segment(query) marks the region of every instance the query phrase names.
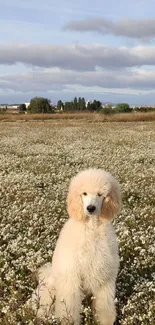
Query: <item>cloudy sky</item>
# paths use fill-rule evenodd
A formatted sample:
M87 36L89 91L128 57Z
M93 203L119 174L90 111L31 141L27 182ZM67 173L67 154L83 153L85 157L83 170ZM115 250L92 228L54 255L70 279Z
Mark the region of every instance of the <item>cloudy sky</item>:
M77 1L73 0L0 0L0 103L14 103L29 102L33 96L44 96L55 102L60 99L64 100L70 100L77 96L83 96L87 99L98 99L102 101L119 102L127 102L131 104L155 104L155 0L81 0Z

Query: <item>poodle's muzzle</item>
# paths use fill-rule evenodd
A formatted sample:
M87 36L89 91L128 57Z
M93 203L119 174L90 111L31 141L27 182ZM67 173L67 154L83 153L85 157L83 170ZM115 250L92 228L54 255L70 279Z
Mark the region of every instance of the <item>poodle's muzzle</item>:
M93 213L96 209L97 208L93 205L89 205L88 204L87 209L89 213Z
M101 213L102 203L104 198L102 194L99 193L95 194L83 192L82 197L84 213L87 216L99 216Z

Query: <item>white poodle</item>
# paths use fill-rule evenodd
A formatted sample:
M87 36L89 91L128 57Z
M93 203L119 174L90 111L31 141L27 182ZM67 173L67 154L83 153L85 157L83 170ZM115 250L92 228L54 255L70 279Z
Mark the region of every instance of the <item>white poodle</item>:
M88 295L94 295L93 308L95 316L101 325L113 325L116 317L115 305L114 301L115 297L115 283L118 271L119 263L118 249L116 237L113 227L110 221L119 212L120 204L120 192L119 185L112 175L105 171L100 169L89 169L81 172L72 179L69 189L67 200L69 219L65 224L58 239L54 253L52 263L48 263L39 270L39 284L38 288L40 303L39 314L42 315L50 308L53 297L55 297L54 311L56 316L60 319L62 324L68 323L69 321L75 324L80 324L80 316L82 300ZM32 301L36 300L34 294Z

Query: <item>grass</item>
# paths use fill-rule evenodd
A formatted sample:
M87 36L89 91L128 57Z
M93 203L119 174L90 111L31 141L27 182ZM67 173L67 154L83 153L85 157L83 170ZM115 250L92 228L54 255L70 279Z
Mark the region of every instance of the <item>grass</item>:
M88 120L94 122L114 122L145 121L155 121L155 112L145 112L123 113L110 115L106 115L97 113L83 112L74 112L72 113L65 113L43 114L18 114L16 113L12 114L10 113L0 114L0 121L19 121L44 120L82 120L80 119Z
M155 178L155 121L131 122L103 122L81 118L80 120L70 119L39 121L31 120L26 123L18 120L13 123L0 121L0 325L45 325L56 324L53 314L45 320L40 320L30 311L26 311L24 306L32 291L36 287L37 281L36 272L38 267L51 260L56 241L63 225L67 218L66 203L67 188L71 177L81 170L90 167L99 167L107 170L117 177L121 185L122 195L122 206L121 213L114 221L114 225L118 238L121 264L117 282L117 318L116 325L154 325L155 313L154 303L155 281L154 255L155 247L155 237L154 233L155 219L155 192L154 188ZM91 306L88 301L83 308L83 325L93 324L91 310ZM27 115L18 115L14 117L26 119ZM92 113L91 117L97 115Z

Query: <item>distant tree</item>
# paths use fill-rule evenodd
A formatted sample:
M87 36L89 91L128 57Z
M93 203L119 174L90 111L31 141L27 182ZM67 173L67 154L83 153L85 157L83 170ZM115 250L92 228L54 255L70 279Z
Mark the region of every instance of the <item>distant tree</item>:
M51 105L51 101L49 99L41 97L36 97L31 99L30 104L28 108L28 111L32 113L53 113L55 108Z
M82 111L86 109L86 103L84 97L80 98L82 97L79 97L78 102L78 110Z
M74 109L75 111L78 110L78 101L76 96L73 101Z
M69 102L65 102L64 106L64 110L67 111L82 111L86 110L93 111L98 111L100 110L102 106L101 107L101 102L96 100L93 101L93 103L88 102L87 106L86 107L86 102L84 97L79 97L77 100L76 96L73 101Z
M62 101L60 99L57 103L57 108L59 111L63 109L64 107L64 105Z
M68 103L70 102L65 102L64 107L64 111L68 111Z
M148 110L148 108L144 106L142 106L141 108L140 106L140 111L143 112L147 112Z
M111 104L107 105L103 107L99 110L99 112L105 114L105 115L109 115L114 113L114 111L111 105L109 105Z
M78 110L81 110L82 106L82 104L81 101L82 103L82 98L80 96L78 99Z
M73 103L74 102L65 102L64 109L64 111L72 111L74 106Z
M85 110L86 108L86 102L84 97L82 97L81 102L81 110Z
M76 97L75 97L73 101L69 102L65 102L64 109L66 111L76 111L80 110L81 111L86 109L86 106L85 99L80 97L79 96L78 101Z
M72 100L69 105L70 106L70 110L73 111L74 111L75 107L74 109L74 102Z
M100 101L94 100L93 105L94 105L94 109L95 111L99 111L100 110L102 106Z
M100 101L95 100L91 103L88 102L87 109L91 111L98 111L102 108L101 103Z
M132 108L130 108L129 104L125 103L120 103L118 104L117 104L114 110L116 113L122 113L131 112L132 110Z
M90 111L91 111L91 104L88 100L87 106L87 110Z
M133 110L140 112L148 112L155 111L155 107L147 106L141 106L139 107L135 107L135 109Z
M21 112L25 112L26 110L26 105L24 104L20 104L19 107L19 111Z

